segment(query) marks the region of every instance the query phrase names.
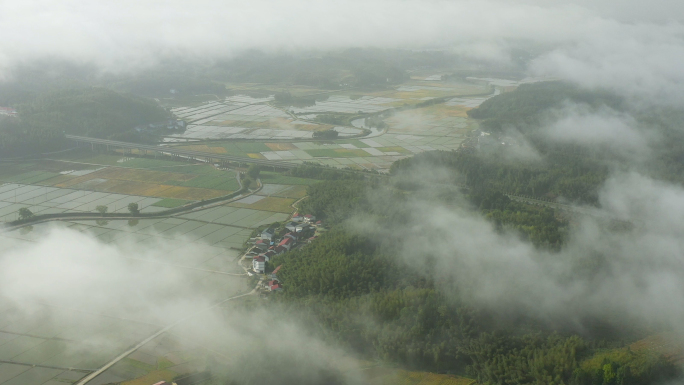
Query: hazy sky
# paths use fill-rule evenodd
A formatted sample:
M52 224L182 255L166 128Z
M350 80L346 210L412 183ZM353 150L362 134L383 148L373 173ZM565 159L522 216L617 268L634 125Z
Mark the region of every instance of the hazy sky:
M684 27L681 22L684 6L676 0L641 1L635 0L564 1L556 0L486 1L452 0L417 0L321 1L287 0L217 1L213 0L181 1L160 1L104 0L93 2L74 0L4 0L0 5L0 74L7 76L16 65L46 58L66 59L78 63L93 64L106 71L125 71L153 65L161 58L182 56L206 62L236 54L245 49L255 48L264 50L331 49L349 47L450 48L466 55L493 60L508 60L507 48L512 44L528 43L556 47L551 52L537 59L531 67L531 74L543 74L563 77L591 86L596 85L641 93L664 99L677 98L684 78L678 64L684 61Z

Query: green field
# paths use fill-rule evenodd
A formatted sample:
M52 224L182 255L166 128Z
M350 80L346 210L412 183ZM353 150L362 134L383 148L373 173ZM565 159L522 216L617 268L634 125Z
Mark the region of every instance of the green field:
M231 155L247 157L249 153L258 153L272 150L262 142L245 142L223 141L209 141L207 142L197 142L190 145L181 145L176 147L181 148L186 148L191 149L191 146L205 145L211 147L219 147L225 149L225 153Z
M199 175L187 181L168 181L164 183L167 184L179 186L212 189L234 191L239 190L239 185L233 172L213 170L217 172Z
M294 177L282 175L283 174L272 172L262 171L259 177L263 183L273 184L296 185L310 185L319 182L318 180L312 179Z
M168 208L173 208L185 205L186 204L192 202L192 201L185 200L179 199L167 198L159 201L153 204L152 206Z
M350 139L348 140L335 140L334 143L337 144L351 144L359 148L369 148L370 146L365 143L364 143L357 139Z
M397 152L401 154L412 154L412 152L400 146L392 146L388 147L380 147L376 149L383 152Z
M362 150L354 149L317 149L313 150L305 150L308 154L314 157L329 157L333 158L338 157L362 157L369 156L369 154Z
M18 174L7 173L3 172L0 176L0 181L5 182L19 183L26 184L34 184L60 175L55 173L44 171L37 170L33 171L22 172ZM12 170L16 172L21 170Z

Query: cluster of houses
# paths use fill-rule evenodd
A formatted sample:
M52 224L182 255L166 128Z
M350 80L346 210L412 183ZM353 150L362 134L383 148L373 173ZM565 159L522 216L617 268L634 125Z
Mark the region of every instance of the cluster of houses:
M266 264L274 256L288 251L297 245L306 242L310 242L314 238L305 234L311 234L311 227L321 225L320 221L316 222L316 218L311 215L305 215L295 214L290 222L284 226L289 231L282 238L276 239L275 229L271 228L263 230L259 238L255 240L254 247L248 255L253 257L252 268L255 274L263 274L266 268ZM279 289L279 283L276 281L267 287L273 291L270 287L275 286L275 289Z
M280 265L276 269L275 268L271 274L271 279L264 283L264 287L270 291L281 291L282 289L281 283L279 281L277 275L282 265Z
M18 114L16 110L14 108L10 107L0 107L0 115L12 117L16 117Z

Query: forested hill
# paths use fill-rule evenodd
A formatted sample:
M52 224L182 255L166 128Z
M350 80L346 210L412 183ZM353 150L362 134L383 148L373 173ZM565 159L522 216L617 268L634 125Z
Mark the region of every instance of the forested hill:
M470 140L472 146L469 150L456 152L428 152L393 163L390 172L395 175L417 166L452 169L464 177L464 181L473 194L483 197L494 192L533 196L552 200L559 198L585 204L598 204L598 189L606 179L611 169L625 170L629 167L639 167L639 171L655 178L684 183L684 132L680 129L684 123L684 111L671 108L634 108L618 96L607 92L584 90L570 84L559 82L543 82L521 86L513 92L502 94L488 100L479 107L468 112L470 116L482 120L480 126L484 133L474 132ZM574 116L576 109L562 110L570 104L581 107L582 113L598 116L626 114L634 121L632 129L640 131L644 138L659 137L663 140L649 142L650 156L637 165L618 150L590 141L583 143L555 140L547 130L552 117ZM588 131L602 127L583 127Z
M145 124L162 121L169 116L166 110L160 107L152 100L119 93L103 88L89 88L85 89L70 89L50 91L38 95L32 100L19 106L19 114L22 121L26 124L43 130L54 130L68 134L89 136L114 139L129 135L135 126Z
M346 226L354 226L357 219L352 217L350 222L335 226L310 244L273 258L268 266L281 266L278 275L285 290L270 297L293 313L309 321L311 330L358 353L363 358L399 365L404 368L449 372L475 378L479 384L594 385L656 384L678 376L678 368L657 354L646 351L631 351L618 339L588 334L581 336L567 328L557 331L526 317L501 318L471 303L465 303L453 294L447 295L440 290L440 284L408 267L392 255L396 252L377 239L348 231ZM378 225L391 227L391 210L401 211L403 206L399 200L386 207L370 205L362 182L354 182L354 187L344 188L348 181L325 181L308 190L313 204L303 207L303 211L327 215L318 209L328 204L334 207L349 207L354 211L386 218ZM486 211L506 203L489 197ZM385 188L392 189L390 185L364 187L382 195ZM539 237L549 242L551 234L538 233Z
M536 124L540 114L553 108L557 108L568 102L582 104L594 108L603 106L618 110L627 108L625 101L620 96L606 91L586 90L571 84L559 81L543 82L522 85L512 92L502 94L487 100L480 107L468 111L468 115L472 118L484 120L483 125L488 130L499 130L506 125L519 126L525 124Z
M162 121L169 116L167 111L157 105L154 101L126 94L122 94L103 88L71 88L42 92L23 99L21 103L14 104L20 114L18 118L4 119L0 120L0 157L17 156L60 149L64 146L63 134L88 136L128 141L140 141L144 139L133 128L138 125Z

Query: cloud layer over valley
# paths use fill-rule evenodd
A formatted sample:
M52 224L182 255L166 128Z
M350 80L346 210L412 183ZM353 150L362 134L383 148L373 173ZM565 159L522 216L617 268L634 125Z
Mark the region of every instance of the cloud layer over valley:
M30 64L37 60L64 60L83 65L93 65L102 70L116 73L147 68L167 59L183 58L200 63L210 63L254 48L268 52L293 52L299 50L324 50L357 47L448 49L463 55L493 63L505 63L512 60L510 49L521 47L533 53L529 74L554 76L571 80L590 87L606 87L650 97L681 102L681 86L684 81L679 65L684 57L683 25L669 2L663 7L625 6L623 2L608 1L567 3L568 2L435 0L425 1L307 1L301 0L273 1L261 0L248 2L203 0L189 4L182 1L157 2L111 1L96 2L34 0L30 1L7 1L0 4L0 72L7 78L18 65Z

